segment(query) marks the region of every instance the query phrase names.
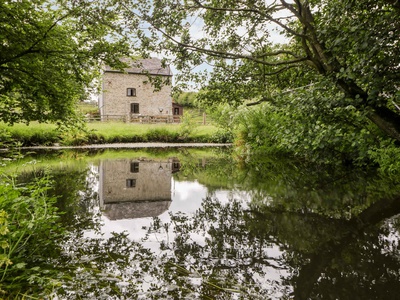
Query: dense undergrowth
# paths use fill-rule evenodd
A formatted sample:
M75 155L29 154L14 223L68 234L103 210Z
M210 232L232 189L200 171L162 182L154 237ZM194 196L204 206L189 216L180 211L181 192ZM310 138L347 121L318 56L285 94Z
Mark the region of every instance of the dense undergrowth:
M344 165L358 167L377 167L387 176L398 176L400 172L400 148L394 140L386 137L374 126L365 122L360 115L352 111L345 116L335 113L331 119L325 120L317 118L314 122L306 122L307 115L299 109L294 114L284 109L278 109L267 104L258 109L245 109L234 116L235 128L235 149L238 154L247 157L261 154L270 156L279 155L289 156L318 165Z
M59 224L60 215L55 205L56 197L49 196L47 192L51 188L52 181L47 175L24 185L18 184L15 176L11 175L0 174L0 230L0 243L1 247L0 260L0 299L24 299L30 295L37 295L41 293L51 294L53 289L60 285L58 276L49 258L58 256L61 249L57 246L65 231Z

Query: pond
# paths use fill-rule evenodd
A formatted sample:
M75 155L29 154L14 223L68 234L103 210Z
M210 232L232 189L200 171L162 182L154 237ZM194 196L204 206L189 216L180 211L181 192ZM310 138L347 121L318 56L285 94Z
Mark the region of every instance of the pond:
M53 183L48 193L57 196L57 206L62 213L60 226L69 229L65 239L50 246L59 249L41 254L61 274L51 294L56 299L397 299L400 288L400 187L396 179L380 178L375 170L340 166L332 167L303 163L282 157L254 157L248 160L235 156L231 149L181 149L72 151L53 151L29 153L17 164L10 164L9 169L18 170L18 182L29 182L48 173Z

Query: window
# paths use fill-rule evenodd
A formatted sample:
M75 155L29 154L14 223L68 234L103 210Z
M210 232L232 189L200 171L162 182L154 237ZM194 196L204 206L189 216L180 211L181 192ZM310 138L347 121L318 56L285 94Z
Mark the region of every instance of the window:
M126 179L126 187L128 188L132 188L136 187L136 179Z
M179 108L174 108L174 115L179 115Z
M174 162L172 166L172 172L174 173L180 170L180 163L178 162Z
M137 113L139 113L139 104L137 103L131 103L131 113L139 114Z
M130 172L133 173L138 173L139 171L139 162L131 162L130 168Z
M136 89L134 88L127 88L127 96L130 97L135 97L136 95Z

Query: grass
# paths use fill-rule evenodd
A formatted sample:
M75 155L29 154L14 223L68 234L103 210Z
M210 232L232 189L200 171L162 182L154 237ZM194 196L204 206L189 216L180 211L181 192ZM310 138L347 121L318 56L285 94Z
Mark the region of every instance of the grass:
M55 143L59 141L59 134L56 129L58 127L54 124L45 124L41 123L33 122L28 125L20 123L14 124L12 127L2 122L0 122L0 145L6 142L10 139L16 141L25 145L47 145Z
M151 129L164 129L169 131L167 132L177 132L178 126L173 124L134 124L119 122L95 122L93 123L87 123L89 130L93 130L97 132L107 140L109 140L117 136L120 137L143 136Z
M87 102L89 103L83 102L85 103L79 103L77 108L82 114L93 113L98 113L99 109L97 103L95 102Z
M0 146L9 140L16 141L21 145L25 146L40 145L51 145L55 143L59 143L65 145L77 145L95 143L112 143L135 142L217 142L214 137L218 131L218 127L211 125L199 125L194 127L188 135L183 136L181 124L137 124L118 122L96 122L87 124L88 131L84 132L80 130L72 130L69 132L58 132L56 125L32 122L28 125L22 124L14 124L12 127L0 122Z

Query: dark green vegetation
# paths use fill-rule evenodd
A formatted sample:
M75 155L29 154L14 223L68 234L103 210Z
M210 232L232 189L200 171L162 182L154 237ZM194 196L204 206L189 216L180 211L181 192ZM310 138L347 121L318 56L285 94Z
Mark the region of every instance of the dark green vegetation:
M220 0L181 0L21 1L0 1L0 119L8 124L35 121L59 121L56 133L41 129L27 133L26 144L43 143L133 142L137 135L113 128L115 136L99 136L82 125L75 114L76 104L96 88L102 63L121 68L118 58L132 54L167 53L181 74L176 77L178 84L183 79L203 83L195 101L190 93L175 99L187 105L200 105L218 119L222 129L216 134L220 140L235 136L235 154L220 152L210 157L183 150L177 153L152 153L156 157L175 157L181 161L181 171L173 174L175 182L195 180L208 188L201 204L192 215L171 211L169 218L155 220L147 228L145 241L134 241L124 232L100 239L86 235L88 229L97 234L100 229L97 158L88 167L89 153L58 152L48 164L60 166L49 173L29 160L29 173L13 161L4 166L0 184L0 290L3 298L52 297L75 299L125 298L282 299L393 299L399 296L399 245L400 89L400 4L392 0L314 0L310 1ZM160 127L141 134L144 140L190 140L196 130L189 115L178 133ZM2 131L0 145L16 144L13 133ZM214 67L210 76L192 70L205 62ZM228 199L218 199L221 188L231 191ZM148 241L159 248L154 252L143 246ZM79 166L65 165L66 161L80 161ZM129 156L140 161L142 154ZM194 32L194 28L202 28L204 33ZM151 240L156 233L159 244ZM33 156L40 161L46 156Z
M57 198L48 194L54 183L46 176L31 178L30 184L20 185L15 177L8 177L4 174L0 174L1 178L0 191L1 196L0 207L0 241L2 250L0 256L0 298L5 299L16 299L39 294L45 290L47 294L60 285L59 278L63 276L62 272L54 269L54 265L50 258L60 255L61 248L54 247L54 243L59 243L65 236L65 228L59 226L60 214L55 205Z
M60 125L65 134L80 139L81 124L73 116L77 101L86 99L87 94L95 88L103 62L119 68L118 57L130 55L143 56L156 53L170 53L171 61L180 72L176 77L177 86L183 83L200 83L200 91L196 96L192 91L175 97L176 101L185 105L200 106L217 115L222 128L218 135L225 140L234 134L245 155L259 151L290 154L308 160L363 165L378 164L385 170L398 171L400 131L399 98L399 49L400 7L397 1L386 0L340 1L264 1L186 1L104 0L96 2L78 1L38 1L2 1L0 14L1 36L0 119L11 124L20 121L61 121ZM197 66L204 67L204 62L212 66L212 72L195 72ZM68 133L71 123L76 126Z
M198 100L209 107L221 103L227 103L238 118L232 118L228 128L237 128L238 143L246 146L246 151L278 151L308 159L330 162L365 164L377 163L387 168L399 158L400 124L399 62L400 46L399 31L400 25L399 2L387 0L339 1L284 1L245 0L241 1L154 1L152 7L145 1L127 1L125 8L128 15L151 25L154 32L154 47L166 48L176 55L175 64L190 79L204 82L204 73L193 74L192 69L205 61L214 67L211 76L201 91ZM203 32L200 39L194 28L202 28ZM158 36L161 31L163 39L160 43Z
M0 120L10 123L21 122L28 122L33 120L44 121L61 121L68 124L73 124L77 122L75 114L76 104L80 101L88 98L89 93L95 91L102 64L121 65L118 58L129 54L132 50L128 42L117 28L118 13L103 7L101 2L75 1L62 1L34 0L13 1L1 0L0 6Z
M213 112L219 112L222 127L221 136L234 134L246 153L257 151L278 152L327 163L378 164L384 169L397 170L400 119L399 112L399 39L396 33L400 23L399 2L390 0L336 1L248 1L186 1L104 0L95 2L77 1L2 1L0 22L2 30L0 94L1 100L1 120L11 123L21 121L69 120L76 125L76 118L71 118L77 101L84 99L93 86L103 63L119 67L117 58L130 53L139 56L156 53L171 54L172 62L180 72L176 77L177 86L183 83L202 83L200 92L195 98L192 92L176 97L176 101L186 105L199 105ZM205 62L213 66L212 73L192 71ZM196 35L202 27L203 35Z
M175 102L185 107L196 107L198 106L197 101L197 92L183 92L173 96L173 98Z
M133 299L197 298L212 299L396 299L400 285L399 242L399 181L379 177L374 170L339 167L334 168L275 157L258 157L247 163L233 158L230 151L191 149L178 150L77 152L47 152L25 157L25 161L37 160L37 164L10 163L8 171L17 166L20 172L6 194L23 182L34 182L41 199L47 199L47 212L31 203L21 206L6 218L10 232L2 231L2 240L12 241L22 236L22 242L8 258L15 263L5 271L17 277L5 276L0 283L4 298L41 297L56 295L68 299L128 298ZM92 166L100 166L99 160L112 160L163 159L173 157L180 160L181 170L172 175L176 183L198 181L207 188L204 198L193 214L171 211L168 217L155 218L148 227L140 229L146 234L143 241L132 239L129 232L117 232L102 238L85 235L85 231L99 232L101 219L99 214L98 173ZM35 231L23 230L25 219L20 216L29 209L32 214L25 215L34 225ZM20 201L27 201L32 192L30 188L17 191L27 196ZM228 201L221 198L221 189L230 191ZM18 203L7 197L1 207ZM146 247L156 241L157 248L150 250ZM44 172L42 167L48 165L48 171ZM249 200L244 200L246 193Z

